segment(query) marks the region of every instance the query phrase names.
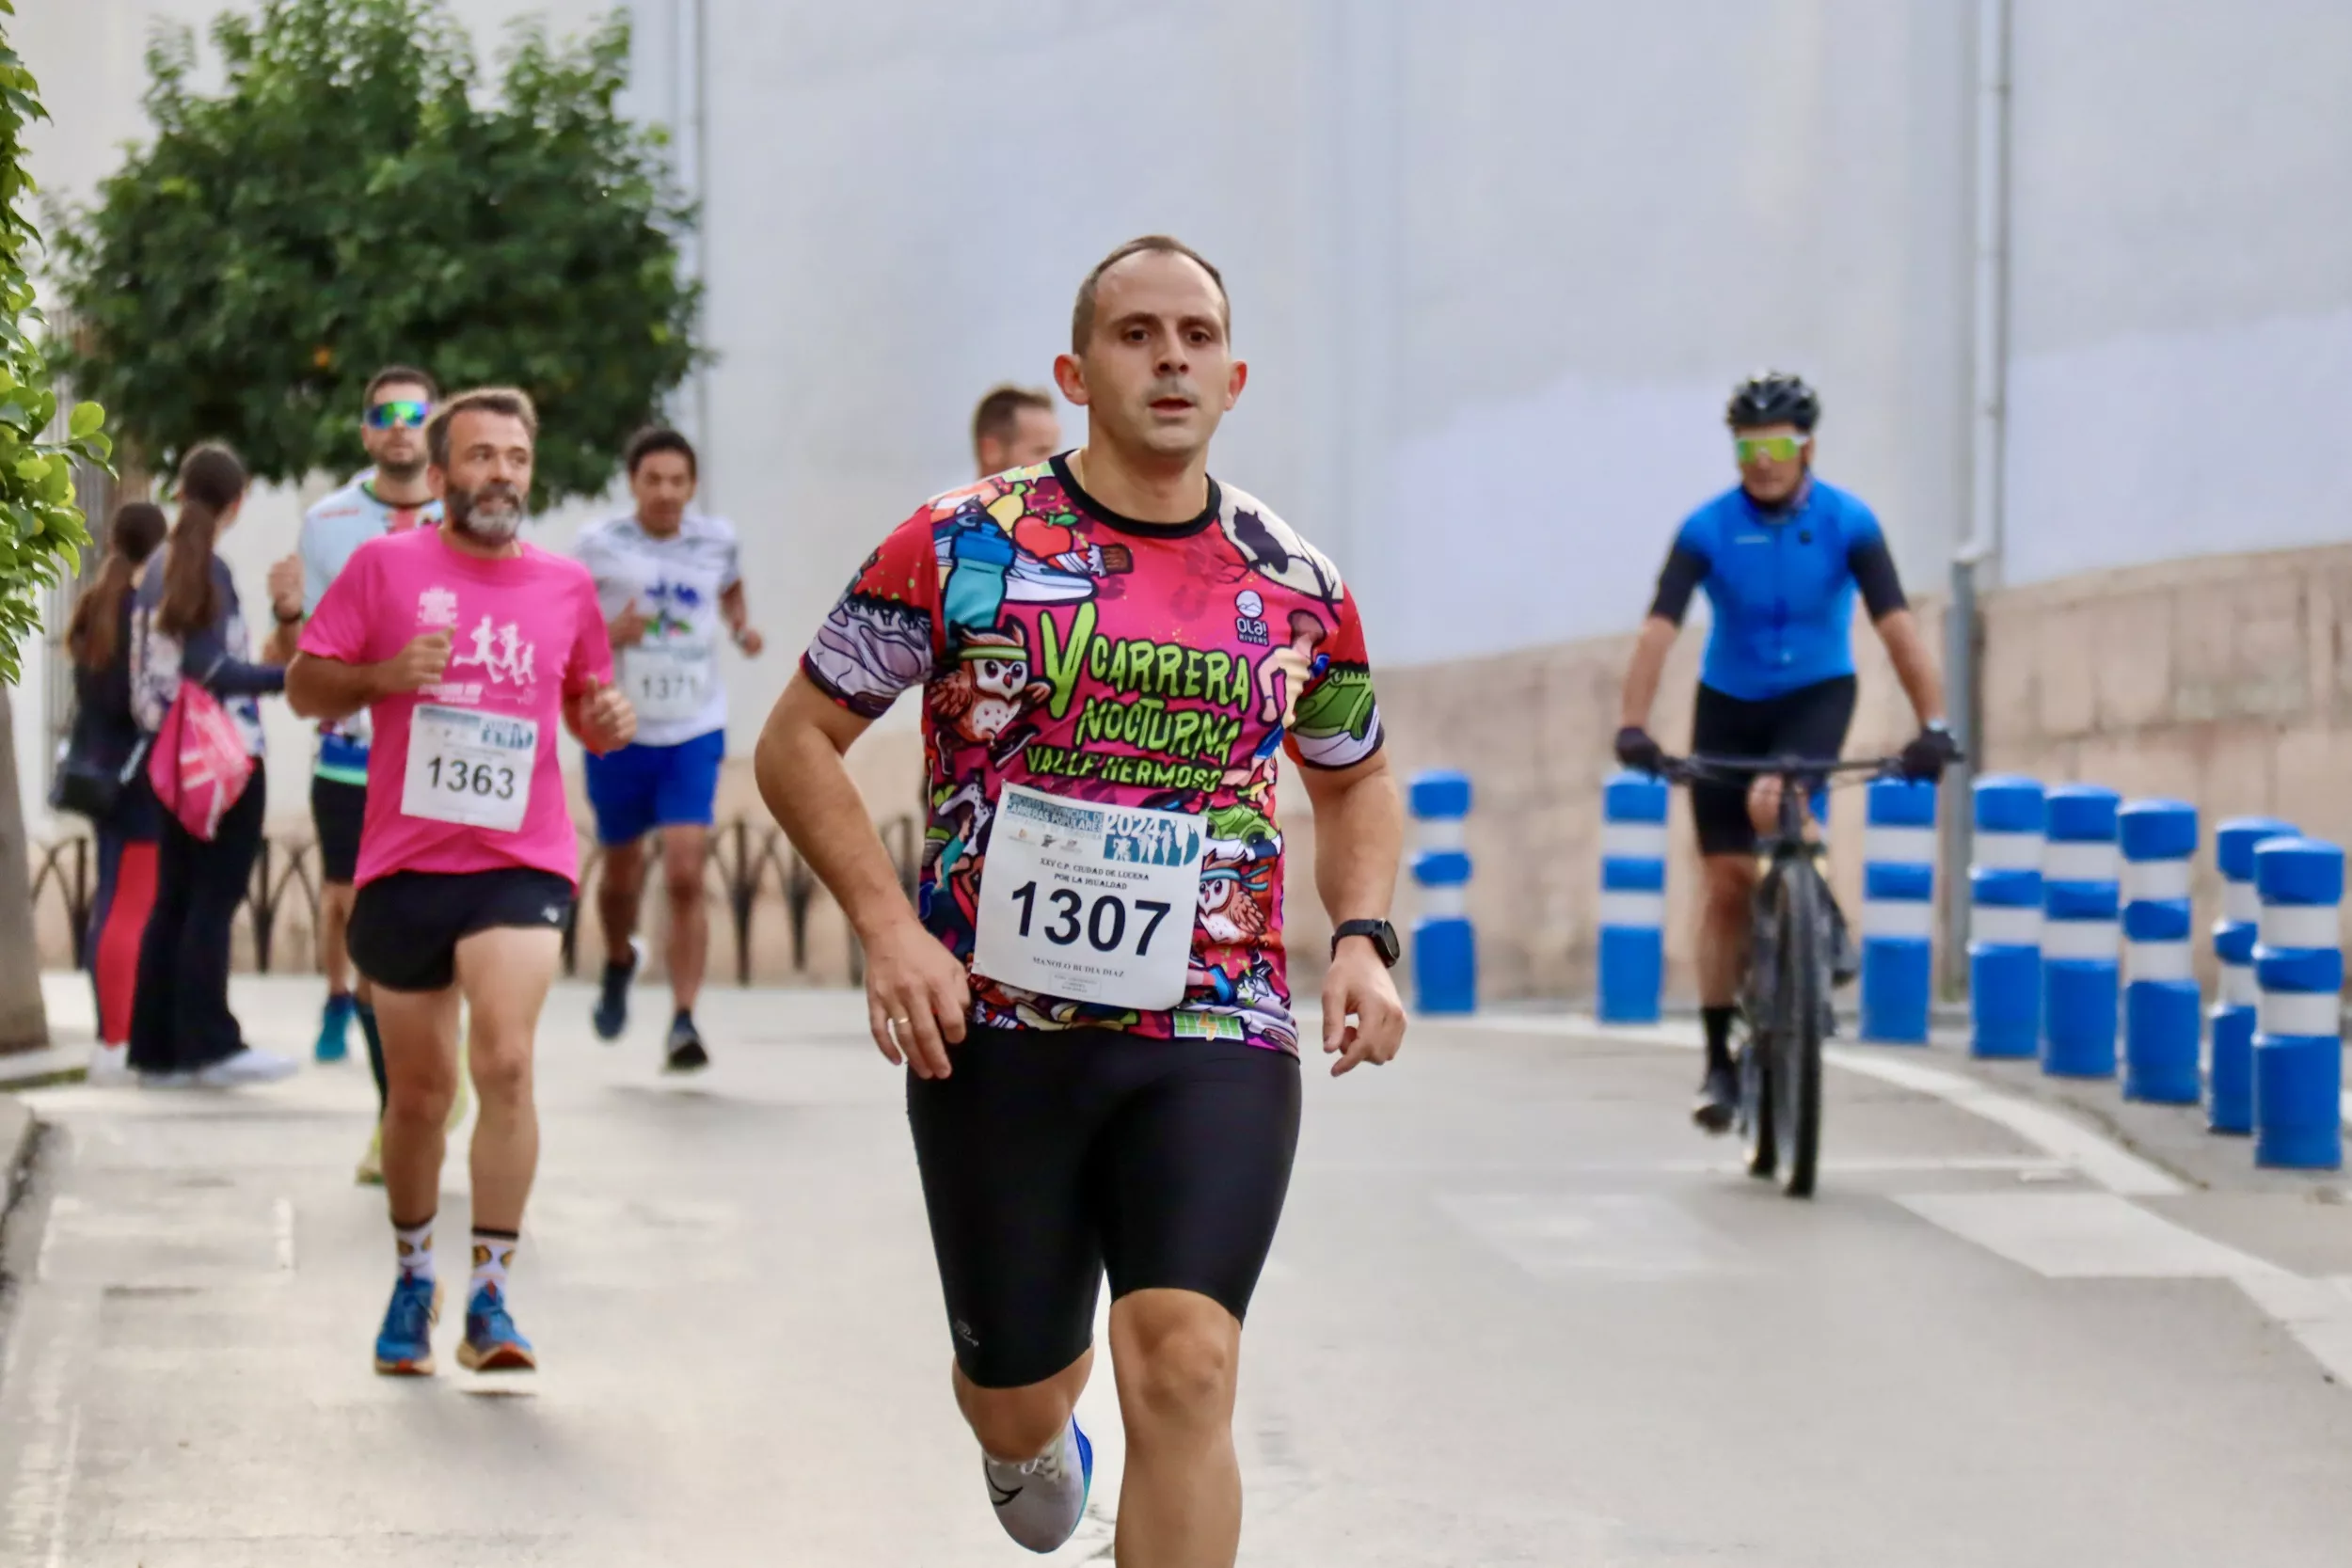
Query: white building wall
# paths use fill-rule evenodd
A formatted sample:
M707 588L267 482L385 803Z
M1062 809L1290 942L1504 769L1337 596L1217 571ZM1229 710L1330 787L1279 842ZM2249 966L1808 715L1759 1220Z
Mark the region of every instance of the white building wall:
M1974 0L639 0L635 113L682 122L695 101L691 24L702 19L702 246L715 367L677 412L703 438L710 500L741 527L755 608L776 651L728 666L737 749L747 747L795 649L871 543L925 495L964 477L970 404L994 380L1047 381L1079 275L1112 244L1150 229L1179 232L1224 265L1254 380L1220 440L1217 467L1334 551L1359 589L1379 660L1426 662L1617 630L1634 624L1675 521L1730 479L1718 410L1732 377L1767 361L1804 371L1824 389L1821 471L1873 502L1914 584L1934 588L1965 520ZM2328 442L2352 405L2352 12L2335 0L2074 0L2016 4L2009 581L2206 550L2234 550L2336 537L2352 482ZM79 0L21 8L14 35L58 119L36 139L36 169L52 191L81 195L141 128L139 55L151 18L208 15L216 0ZM250 593L293 535L292 499L262 497L230 545ZM486 55L506 19L531 8L575 28L599 6L456 0ZM276 732L281 758L304 750L291 720Z

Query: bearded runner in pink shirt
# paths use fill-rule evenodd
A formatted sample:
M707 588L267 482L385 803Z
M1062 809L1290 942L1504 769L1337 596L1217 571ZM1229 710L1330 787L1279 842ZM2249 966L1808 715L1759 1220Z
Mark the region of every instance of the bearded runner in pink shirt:
M470 1011L470 1067L481 1107L472 1146L473 1261L460 1363L476 1371L532 1370L535 1354L508 1313L506 1275L535 1168L538 1136L532 1089L534 1028L560 958L561 931L576 898L577 850L557 753L558 719L597 753L629 742L635 715L615 687L607 631L587 570L517 538L532 472L536 415L522 392L495 388L465 393L437 409L427 427L428 483L444 506L444 523L365 543L328 589L304 630L287 683L291 704L305 718L338 721L369 707L375 730L348 944L354 963L376 989L389 1088L382 1157L400 1273L374 1354L379 1373L429 1375L439 1294L432 1250L448 1113L456 1086L460 998Z

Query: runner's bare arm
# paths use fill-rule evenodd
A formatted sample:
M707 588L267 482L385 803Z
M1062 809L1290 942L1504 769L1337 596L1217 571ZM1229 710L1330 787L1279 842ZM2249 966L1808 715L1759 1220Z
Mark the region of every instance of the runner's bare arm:
M891 1062L908 1061L920 1077L946 1077L950 1070L946 1046L962 1041L970 985L962 966L918 921L842 758L871 722L838 706L797 671L770 714L755 752L755 776L763 799L785 832L840 904L866 951L869 1025L878 1046Z
M720 607L730 635L738 647L746 657L757 657L765 644L759 631L750 626L746 596L743 584L739 579L723 591L720 599Z
M1879 618L1875 624L1901 685L1921 723L1946 718L1944 690L1936 662L1911 610L1900 608Z
M447 630L437 630L418 636L390 659L356 666L310 653L297 653L287 671L286 690L290 706L298 717L316 720L342 720L387 696L417 690L439 681L448 662L452 641Z
M1403 840L1403 806L1384 751L1343 769L1299 768L1315 817L1315 875L1318 893L1334 924L1352 919L1386 919L1391 911ZM1367 938L1343 941L1334 956L1323 992L1325 1051L1341 1055L1333 1069L1335 1077L1368 1060L1377 1065L1392 1058L1402 1043L1406 1019L1391 977Z

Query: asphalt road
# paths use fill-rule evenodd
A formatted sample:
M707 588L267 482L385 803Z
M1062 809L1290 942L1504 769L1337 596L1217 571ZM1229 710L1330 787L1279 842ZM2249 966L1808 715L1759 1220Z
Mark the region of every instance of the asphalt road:
M2334 1185L2179 1183L2053 1113L1890 1056L1910 1087L1842 1067L1831 1075L1822 1194L1800 1204L1738 1175L1731 1147L1700 1139L1683 1119L1695 1057L1666 1040L1493 1022L1418 1031L1396 1066L1335 1083L1311 1071L1306 1132L1286 1221L1246 1338L1240 1438L1249 1499L1242 1561L1272 1568L1504 1564L2238 1568L2352 1562L2352 1218ZM578 989L559 993L542 1046L546 1158L515 1283L516 1310L545 1360L534 1379L375 1378L368 1353L392 1272L380 1196L350 1184L372 1102L362 1066L310 1069L287 1085L221 1096L59 1087L31 1097L47 1124L36 1182L9 1225L7 1362L0 1373L0 1560L34 1568L428 1564L1005 1565L1030 1560L999 1535L946 1387L947 1347L895 1075L874 1055L853 997L718 991L704 1009L720 1065L692 1084L657 1077L654 1006L620 1048L594 1043ZM1058 1561L1108 1560L1120 1453L1108 1374L1087 1396L1103 1459L1091 1517ZM240 990L252 1032L291 1048L308 1035L315 989L279 980ZM445 1268L463 1271L463 1163L444 1206Z

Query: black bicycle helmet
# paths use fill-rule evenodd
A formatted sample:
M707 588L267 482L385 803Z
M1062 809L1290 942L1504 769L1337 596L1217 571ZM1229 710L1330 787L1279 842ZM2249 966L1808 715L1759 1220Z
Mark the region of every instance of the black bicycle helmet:
M1726 423L1737 431L1788 422L1807 433L1813 429L1820 416L1820 399L1800 376L1787 372L1768 370L1756 372L1734 388L1725 411Z

